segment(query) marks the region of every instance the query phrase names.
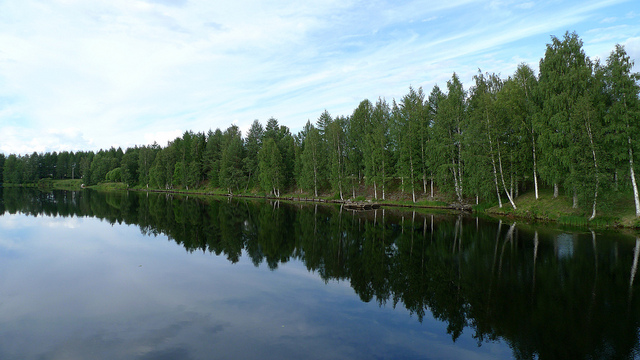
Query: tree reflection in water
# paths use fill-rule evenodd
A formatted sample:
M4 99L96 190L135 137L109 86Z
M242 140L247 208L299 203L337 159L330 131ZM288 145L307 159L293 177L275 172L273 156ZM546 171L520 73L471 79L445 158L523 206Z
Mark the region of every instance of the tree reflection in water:
M511 346L515 357L525 359L633 358L637 353L640 313L635 280L640 250L640 238L632 239L613 232L572 231L446 214L423 214L385 209L356 213L338 207L250 200L198 198L141 192L41 192L19 188L0 189L0 213L57 216L96 217L112 223L135 224L146 235L164 234L190 252L202 251L224 256L233 264L246 255L257 266L264 263L273 270L292 259L298 259L325 281L346 280L364 302L375 301L382 306L402 304L421 322L428 311L435 318L446 322L448 331L454 342L466 327L473 332L479 344L501 338Z

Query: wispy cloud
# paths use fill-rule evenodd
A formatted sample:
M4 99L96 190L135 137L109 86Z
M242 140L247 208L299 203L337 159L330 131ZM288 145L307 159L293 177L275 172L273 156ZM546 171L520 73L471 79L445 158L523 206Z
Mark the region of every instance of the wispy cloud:
M433 4L417 1L399 3L388 1L310 1L306 2L245 0L217 3L200 0L98 0L92 2L27 0L0 3L0 152L26 152L85 147L94 149L166 141L165 137L183 130L205 131L215 127L225 128L234 121L244 129L255 119L277 118L295 132L309 119L315 120L325 108L335 115L348 115L362 99L382 97L389 99L402 96L410 85L431 88L436 82L441 84L455 72L472 75L480 67L507 75L517 67L516 59L536 64L550 35L562 36L566 30L576 30L585 39L585 48L599 54L640 35L640 26L629 17L629 1L537 2L455 0ZM54 137L51 129L77 129L81 136L74 138ZM606 18L617 18L614 27L601 28Z

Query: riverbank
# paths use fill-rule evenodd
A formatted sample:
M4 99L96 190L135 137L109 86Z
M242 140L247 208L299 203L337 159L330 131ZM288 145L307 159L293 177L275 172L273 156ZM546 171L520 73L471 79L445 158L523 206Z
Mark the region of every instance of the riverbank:
M520 195L515 201L517 209L512 208L508 202L504 203L502 209L496 204L481 203L477 205L456 204L448 201L428 199L420 199L415 203L396 192L389 192L387 200L376 200L368 196L359 196L351 200L341 200L333 196L322 196L316 197L301 193L292 193L284 194L280 197L271 197L263 193L251 192L232 194L233 197L274 200L292 202L310 202L334 204L347 204L353 207L370 207L374 206L449 211L466 211L478 213L500 218L517 219L540 222L550 222L567 225L603 228L617 228L640 229L640 220L635 217L635 208L632 198L629 194L619 194L612 199L615 206L600 207L595 220L589 221L590 209L588 213L582 208L573 208L571 197L561 195L554 199L552 189L540 189L538 200L532 191ZM88 188L103 191L122 191L126 190L158 192L196 196L212 196L227 197L231 195L219 189L211 189L207 188L190 190L182 189L172 189L168 190L139 188L129 188L123 183L102 183ZM66 190L79 190L83 188L81 180L51 180L42 184L38 184L39 187Z
M591 207L586 210L582 207L573 208L573 197L562 195L554 198L552 189L541 189L537 200L533 191L527 192L515 199L517 210L507 203L500 208L496 205L484 210L488 215L529 220L533 221L554 222L567 225L584 226L603 228L619 228L640 229L640 220L635 215L635 206L633 201L632 194L626 194L622 193L609 195L611 197L607 203L615 204L609 206L601 205L597 208L596 217L590 221Z

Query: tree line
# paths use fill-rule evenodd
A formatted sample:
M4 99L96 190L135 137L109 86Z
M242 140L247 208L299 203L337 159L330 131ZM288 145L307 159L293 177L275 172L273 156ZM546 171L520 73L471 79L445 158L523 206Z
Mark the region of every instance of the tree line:
M640 203L635 176L640 134L640 74L632 72L633 62L621 44L616 46L604 63L592 60L584 53L582 41L577 34L567 32L563 38L552 37L536 72L526 64L520 64L514 74L503 79L499 74L478 72L473 78L474 85L466 90L455 72L442 90L437 84L428 95L420 88L411 88L400 100L363 100L351 115L333 117L325 110L313 125L309 120L297 135L271 117L264 126L256 119L244 137L236 125L206 133L189 131L162 147L157 144L128 148L73 153L69 152L0 156L0 166L6 183L29 183L44 178L81 178L87 186L103 181L121 181L133 186L166 189L207 187L225 189L229 194L259 190L279 197L282 192L305 192L314 196L330 193L342 199L361 196L361 185L369 186L375 199L385 199L392 183L415 202L420 198L446 196L460 203L484 200L517 207L517 195L531 189L538 199L540 186L553 188L555 197L561 191L573 197L574 207L581 203L595 218L598 205L612 193L634 194L636 216L640 216Z

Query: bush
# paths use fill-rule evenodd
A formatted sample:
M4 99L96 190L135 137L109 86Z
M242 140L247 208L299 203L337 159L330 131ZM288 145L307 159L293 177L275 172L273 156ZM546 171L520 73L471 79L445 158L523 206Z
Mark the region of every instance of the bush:
M122 180L122 172L121 168L117 168L110 171L106 174L105 179L110 182L121 182Z

